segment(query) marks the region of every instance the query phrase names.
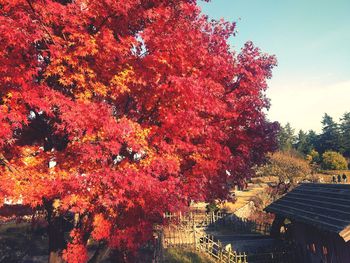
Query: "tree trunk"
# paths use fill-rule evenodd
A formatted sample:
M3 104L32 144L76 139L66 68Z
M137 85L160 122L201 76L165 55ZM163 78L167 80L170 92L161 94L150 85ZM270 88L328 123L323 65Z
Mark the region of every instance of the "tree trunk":
M49 258L48 263L63 263L64 261L62 258L62 252L66 247L66 243L64 235L65 231L65 222L63 217L59 215L57 211L57 207L54 207L53 202L45 202L45 206L47 213L48 228L49 248Z
M92 258L90 259L88 263L97 263L101 262L105 259L110 255L111 249L103 242L104 243L100 243Z
M57 251L55 252L56 251L51 251L49 255L49 261L47 262L52 263L64 263L64 261L63 261L61 253Z
M64 222L62 217L54 217L49 224L48 228L49 244L49 263L60 263L64 262L62 258L62 252L64 248L65 250L66 244L64 237Z

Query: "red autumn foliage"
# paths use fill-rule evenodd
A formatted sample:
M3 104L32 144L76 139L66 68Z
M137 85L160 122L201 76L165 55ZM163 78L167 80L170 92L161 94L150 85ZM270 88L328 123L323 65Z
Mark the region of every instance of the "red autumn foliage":
M88 258L87 248L84 244L82 236L83 234L78 232L77 230L73 230L70 235L71 239L72 239L70 243L68 244L66 249L64 251L63 255L63 259L67 261L67 262L82 263L87 262Z
M195 0L107 0L99 1L77 0L0 0L0 155L0 199L23 200L23 204L34 208L41 207L46 208L51 231L58 219L72 214L76 215L70 242L67 247L54 247L59 256L64 249L64 257L69 262L83 262L87 260L86 246L89 236L119 249L135 249L150 237L154 223L160 223L162 213L185 209L190 201L209 200L226 197L231 186L250 176L252 165L263 163L265 153L274 149L277 125L266 120L264 110L270 106L265 94L266 83L276 62L274 57L262 53L251 43L247 43L239 54L229 50L228 38L234 35L235 25L224 21L210 21L201 14Z

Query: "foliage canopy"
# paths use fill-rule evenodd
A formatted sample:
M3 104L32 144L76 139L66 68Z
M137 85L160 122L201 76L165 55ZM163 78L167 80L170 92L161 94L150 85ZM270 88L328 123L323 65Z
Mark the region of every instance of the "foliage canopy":
M274 150L277 125L266 120L264 110L270 106L265 96L266 82L276 61L274 57L262 53L249 41L239 53L231 52L227 41L234 33L235 25L224 21L210 21L201 14L194 0L140 0L110 1L64 0L0 0L0 113L0 146L1 150L0 183L0 199L22 200L24 205L47 210L50 233L50 258L63 256L68 262L85 262L88 258L86 246L89 237L120 250L134 250L152 236L153 224L161 223L161 214L184 209L191 200L209 200L226 197L231 184L239 182L250 175L252 165L263 163L265 153ZM61 230L54 226L71 214L75 214L68 245Z
M323 169L336 170L347 170L348 168L348 164L346 159L339 153L332 151L326 151L322 156L322 165Z
M311 168L308 162L301 158L290 153L282 152L274 152L276 153L270 154L269 163L259 168L259 173L264 176L275 176L279 178L280 182L294 182L299 179L304 179L312 173Z

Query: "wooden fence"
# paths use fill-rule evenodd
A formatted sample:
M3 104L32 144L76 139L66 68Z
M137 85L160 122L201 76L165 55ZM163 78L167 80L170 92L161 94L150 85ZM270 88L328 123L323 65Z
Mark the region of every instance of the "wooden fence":
M198 228L203 227L207 227L228 228L227 230L240 233L241 232L247 233L248 232L255 233L259 233L265 235L270 235L271 224L265 223L261 223L253 221L243 218L239 218L231 214L219 212L205 213L194 213L190 213L182 214L183 213L169 214L164 214L164 218L175 224L182 225L192 226L194 225Z
M173 223L176 223L184 225L196 225L196 227L207 227L218 222L220 220L227 216L228 214L220 212L202 213L191 212L187 213L183 213L179 212L181 213L168 213L164 214L164 218L169 221Z
M197 233L199 239L195 241L195 249L204 252L209 255L213 258L218 262L233 263L247 263L247 257L246 253L238 253L234 251L228 250L226 250L223 246L220 241L215 241L214 237L206 234Z
M162 241L163 243L162 244L164 248L177 246L192 246L195 244L195 240L199 237L196 236L197 230L192 227L188 227L169 225L171 226L164 227L162 233L163 237Z
M177 247L188 247L193 248L208 255L217 262L234 263L262 262L277 263L292 263L296 262L294 256L294 249L291 247L280 248L271 252L259 253L250 253L233 251L229 248L226 248L220 241L215 239L214 236L207 234L196 229L186 228L188 229L172 227L164 229L161 240L162 242L162 248ZM160 260L155 262L161 262Z
M186 214L167 214L164 217L173 222L159 232L159 244L162 248L158 250L158 254L162 253L163 248L174 247L190 247L202 252L210 256L217 262L233 263L262 262L284 263L295 262L293 256L293 249L287 247L267 253L258 253L248 254L244 252L239 252L233 251L229 248L226 249L219 240L215 240L214 236L205 233L203 227L215 226L219 228L227 228L227 231L241 233L260 233L266 235L270 233L271 225L254 222L227 214L220 213L212 214L199 214L190 213ZM159 261L153 261L158 263Z
M244 253L237 253L237 252L225 249L225 248L220 241L214 239L214 237L198 230L194 228L188 228L169 226L163 230L162 234L163 248L176 247L191 247L197 250L207 254L211 257L218 262L237 263L247 263L247 255Z
M232 232L239 233L259 233L263 235L269 235L270 233L271 228L271 224L257 222L242 218L240 218L232 216L228 216L223 219L224 220L220 220L216 223L220 225L220 227L225 228Z

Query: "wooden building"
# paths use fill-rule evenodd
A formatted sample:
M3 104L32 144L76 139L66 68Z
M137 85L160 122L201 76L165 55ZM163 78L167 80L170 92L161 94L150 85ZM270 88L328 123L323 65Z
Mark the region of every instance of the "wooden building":
M278 237L282 237L295 243L298 262L313 263L319 263L323 262L332 263L350 263L350 185L344 184L314 184L308 183L300 185L288 193L265 208L265 211L276 215L271 231L271 235Z

